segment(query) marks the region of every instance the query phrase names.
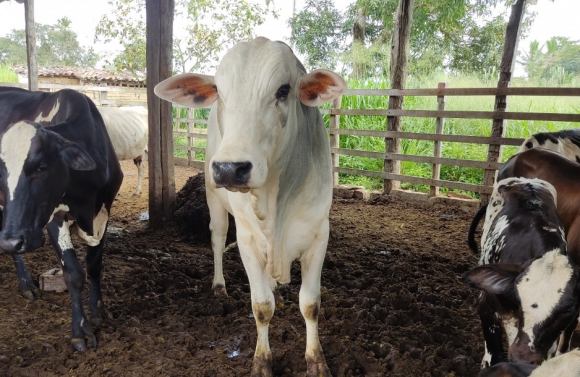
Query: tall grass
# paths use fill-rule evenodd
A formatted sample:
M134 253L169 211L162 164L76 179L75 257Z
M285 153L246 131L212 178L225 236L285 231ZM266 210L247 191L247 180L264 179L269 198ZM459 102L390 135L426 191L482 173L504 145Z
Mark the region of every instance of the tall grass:
M580 98L558 97L534 97L514 96L509 99L508 111L523 112L572 113L580 113ZM409 78L407 88L436 88L438 82L449 82L451 88L468 87L494 87L493 76L480 78L472 76L463 76L449 77L439 74L428 77ZM577 128L577 124L569 122L515 121L507 121L506 137L524 138L538 132ZM455 135L490 136L492 120L462 119L446 119L444 133ZM486 161L488 145L442 142L442 157ZM491 96L446 96L446 110L493 111L495 97ZM441 170L441 179L477 184L481 184L483 179L483 170L479 169L442 165ZM340 127L346 129L386 130L386 117L367 116L341 116ZM339 146L345 148L381 152L385 151L384 139L373 137L340 135ZM341 107L345 109L386 109L388 105L388 97L364 96L343 96ZM383 160L341 155L338 161L341 167L378 171L383 171ZM402 154L432 156L434 146L432 141L403 139L401 143ZM435 119L404 117L402 121L402 130L406 132L435 133ZM340 174L339 183L364 185L367 189L382 189L382 179ZM427 178L431 176L431 164L408 162L401 162L401 174ZM437 110L436 97L418 97L406 97L403 109ZM378 82L350 80L348 84L349 88L366 89L388 88L388 81ZM429 186L412 184L402 182L402 188L426 192ZM548 86L549 82L532 82L516 81L513 86ZM505 147L502 159L504 162L517 151L519 147Z
M18 83L18 77L8 66L4 65L0 65L0 83L4 82L5 83Z
M517 112L580 113L580 98L570 97L533 97L515 96L509 98L508 110ZM436 88L439 82L448 82L450 88L462 88L495 87L497 83L497 74L491 71L480 77L463 75L459 76L447 76L441 73L436 73L429 76L411 77L407 80L407 88ZM518 121L508 120L506 124L506 137L524 138L539 132L575 128L580 125L569 122ZM490 136L492 121L472 119L445 119L444 133L454 135ZM469 160L486 161L488 145L442 142L442 157ZM446 110L493 111L495 97L491 96L448 96L446 100ZM476 184L481 184L483 179L483 169L441 165L441 179ZM340 135L339 144L340 148L344 148L378 152L385 152L384 138L375 137ZM369 130L386 130L386 116L341 116L340 127L344 129ZM343 95L341 108L346 109L388 109L388 97ZM383 171L383 159L340 155L339 162L340 167L378 171ZM402 139L401 146L403 154L426 156L433 156L434 143L431 141ZM402 121L402 128L404 132L435 133L435 119L404 117ZM340 174L339 179L340 184L356 184L372 190L381 190L383 185L382 179L354 175ZM406 97L403 109L437 110L437 99L433 96ZM401 174L431 178L431 164L407 162L401 162ZM389 80L348 80L348 87L354 89L389 89ZM535 82L517 80L513 83L513 87L532 86L560 86L557 82L546 80ZM425 192L429 190L429 186L412 184L402 182L402 188ZM502 159L504 162L517 151L519 147L504 147ZM195 109L195 119L207 119L209 111L205 109ZM181 118L186 118L186 109L174 109L174 118L179 113ZM187 145L187 137L176 137L176 144ZM195 146L206 147L205 139L196 139ZM175 124L176 129L187 131L187 123ZM175 155L181 157L187 157L187 152L175 149ZM197 152L196 159L203 160L205 154ZM206 124L196 124L196 128L206 128ZM328 128L329 117L325 114L324 119Z

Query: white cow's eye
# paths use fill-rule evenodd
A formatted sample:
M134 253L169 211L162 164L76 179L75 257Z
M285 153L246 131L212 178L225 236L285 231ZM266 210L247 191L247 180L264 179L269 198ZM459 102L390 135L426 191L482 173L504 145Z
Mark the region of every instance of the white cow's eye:
M290 89L291 89L289 84L283 84L278 90L276 94L276 98L279 100L285 100L288 96Z

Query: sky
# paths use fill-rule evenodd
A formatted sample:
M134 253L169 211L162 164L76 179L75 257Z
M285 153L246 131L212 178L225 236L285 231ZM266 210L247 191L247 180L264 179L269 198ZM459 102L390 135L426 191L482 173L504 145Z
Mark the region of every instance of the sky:
M72 22L71 27L78 35L79 41L83 46L93 46L97 52L110 54L120 50L119 46L110 44L94 43L94 31L97 24L102 15L110 11L110 7L107 0L35 0L35 21L44 24L56 24L57 20L66 15ZM577 23L580 12L580 0L538 0L536 5L529 5L530 9L538 13L527 38L519 42L519 52L527 51L531 40L537 40L542 44L553 36L563 36L575 40L580 40L580 28ZM270 0L269 8L274 6L280 15L278 19L268 18L265 23L256 29L256 34L276 40L289 40L290 30L287 25L287 20L292 16L293 0ZM4 36L13 29L24 29L24 6L12 1L0 2L0 36ZM341 10L345 9L355 0L334 0L336 7ZM295 0L297 11L301 10L304 6L306 0ZM249 0L264 5L267 0ZM524 73L520 66L516 71L516 75Z

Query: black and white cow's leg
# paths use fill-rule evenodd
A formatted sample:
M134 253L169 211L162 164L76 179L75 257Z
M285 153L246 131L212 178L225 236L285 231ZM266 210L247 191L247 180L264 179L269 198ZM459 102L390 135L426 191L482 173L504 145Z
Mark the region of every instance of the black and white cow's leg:
M484 356L481 365L482 369L504 361L508 361L507 354L504 350L502 340L503 330L501 320L501 318L496 311L497 304L493 295L483 292L482 291L479 301L478 311L481 321L484 339Z
M134 198L140 196L142 192L142 183L144 174L143 159L144 153L133 160L135 165L137 166L138 172L138 179L135 193L133 195Z
M37 286L36 286L27 269L22 255L14 255L13 257L16 269L18 288L21 295L25 298L30 300L34 300L40 297L40 292Z
M105 240L105 236L102 236L100 243L96 246L87 246L86 264L89 283L89 300L88 304L91 315L91 324L94 326L100 326L103 320L107 318L107 313L102 299L101 284L102 258Z
M579 318L577 316L561 335L559 338L557 350L554 356L558 356L559 355L567 352L570 350L571 340L574 332L579 322Z
M71 343L74 349L78 351L85 351L87 348L87 344L93 347L97 347L97 340L92 330L83 308L82 295L85 278L85 273L74 251L70 234L70 226L73 222L67 219L65 216L56 216L47 226L47 232L55 250L63 269L63 273L66 285L71 297L72 319L71 325L72 331Z
M211 243L214 256L214 274L212 288L216 296L227 296L225 281L223 274L223 255L225 248L225 244L227 236L228 226L228 213L221 203L219 197L210 190L207 190L207 201L210 213L210 221Z
M299 298L300 309L306 324L306 350L305 355L307 366L306 377L330 377L331 373L326 363L323 351L319 340L318 323L318 318L320 310L320 297L321 273L327 247L328 233L325 236L319 235L309 251L300 258L301 264L301 272L302 280ZM328 232L328 223L326 226L326 232Z

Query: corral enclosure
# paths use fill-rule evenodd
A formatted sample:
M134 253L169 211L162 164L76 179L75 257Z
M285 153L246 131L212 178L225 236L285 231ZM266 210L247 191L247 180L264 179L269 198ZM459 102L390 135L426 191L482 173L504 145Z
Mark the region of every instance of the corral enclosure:
M123 229L118 234L110 234L105 251L103 285L104 300L111 317L96 331L99 347L84 353L74 352L70 345L70 299L68 293L45 292L41 299L33 302L24 299L17 292L13 262L7 257L0 258L0 294L2 318L0 329L0 376L247 376L250 370L256 334L251 308L249 284L236 248L224 255L224 270L229 297L214 297L211 287L213 258L210 246L171 227L152 233L137 218L147 207L147 198L131 199L137 174L129 160L121 164L126 175L121 193L113 208L110 227ZM336 199L332 206L330 241L322 275L322 299L319 336L333 376L475 376L483 352L481 334L474 307L476 292L465 287L460 280L461 274L474 265L477 259L464 245L470 215L455 209L430 211L383 197L371 202ZM305 370L304 356L305 328L298 304L300 274L297 264L292 270L292 283L279 287L284 301L278 306L270 327L275 376L300 376ZM47 246L25 257L33 277L58 265L51 247ZM177 187L198 170L176 166ZM83 249L77 244L79 255Z

